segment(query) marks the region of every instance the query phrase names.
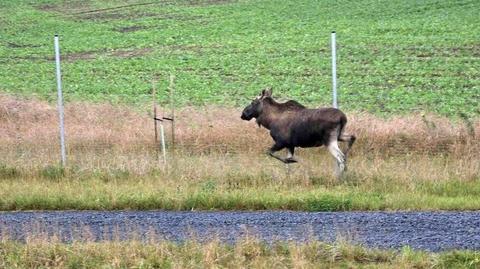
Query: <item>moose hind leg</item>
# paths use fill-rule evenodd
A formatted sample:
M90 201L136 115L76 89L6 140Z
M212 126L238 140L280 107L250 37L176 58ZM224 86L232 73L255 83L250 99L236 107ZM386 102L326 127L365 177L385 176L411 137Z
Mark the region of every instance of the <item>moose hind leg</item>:
M328 149L329 151L336 160L337 164L337 174L339 175L346 170L346 162L344 153L341 151L336 140L329 142Z

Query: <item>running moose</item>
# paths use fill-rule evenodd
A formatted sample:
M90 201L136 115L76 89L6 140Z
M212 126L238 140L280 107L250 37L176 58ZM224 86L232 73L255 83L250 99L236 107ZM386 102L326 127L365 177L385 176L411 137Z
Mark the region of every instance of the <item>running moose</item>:
M329 108L309 109L297 102L292 100L282 103L276 102L272 97L272 88L267 88L262 91L260 95L255 98L242 112L241 119L249 121L254 117L258 125L270 130L270 134L275 143L267 152L271 156L285 163L293 163L298 161L294 157L294 151L295 147L317 147L325 145L336 160L339 176L346 168L346 157L356 138L354 135L349 135L344 133L344 128L347 122L345 114L339 110L334 108ZM289 151L286 159L275 155L275 152L285 148ZM344 154L340 149L338 145L338 141L348 142L348 146Z

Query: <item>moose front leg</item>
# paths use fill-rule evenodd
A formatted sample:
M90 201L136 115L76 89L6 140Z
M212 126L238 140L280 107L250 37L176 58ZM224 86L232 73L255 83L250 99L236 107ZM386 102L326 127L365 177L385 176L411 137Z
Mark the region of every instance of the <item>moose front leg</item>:
M287 162L285 163L296 163L297 161L294 157L294 149L296 148L292 147L288 147L287 149L288 153L287 157L285 161Z
M297 162L293 157L294 150L291 148L288 149L288 156L287 158L283 158L278 156L275 154L274 153L284 148L286 148L285 147L276 143L267 151L267 154L276 159L282 161L282 162L287 164L289 163L293 163Z
M275 158L276 159L282 161L284 163L286 163L286 161L285 159L278 156L274 154L276 152L284 148L285 147L276 143L267 151L267 153L268 155Z

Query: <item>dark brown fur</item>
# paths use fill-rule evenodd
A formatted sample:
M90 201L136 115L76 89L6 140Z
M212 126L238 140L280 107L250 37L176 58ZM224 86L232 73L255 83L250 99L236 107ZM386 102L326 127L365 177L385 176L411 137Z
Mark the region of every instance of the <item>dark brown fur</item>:
M271 89L267 89L248 106L244 110L242 114L242 119L247 120L255 117L258 124L270 130L270 134L275 142L268 153L274 157L286 163L293 162L297 162L293 157L295 147L316 147L324 145L328 147L330 151L341 165L344 165L347 153L355 141L355 136L351 135L347 135L343 133L347 120L346 115L340 110L333 108L329 108L309 109L297 102L292 100L284 103L277 103L271 96ZM348 148L345 153L337 151L336 141L345 141L349 142ZM275 156L273 153L280 150L286 147L291 155L286 159Z

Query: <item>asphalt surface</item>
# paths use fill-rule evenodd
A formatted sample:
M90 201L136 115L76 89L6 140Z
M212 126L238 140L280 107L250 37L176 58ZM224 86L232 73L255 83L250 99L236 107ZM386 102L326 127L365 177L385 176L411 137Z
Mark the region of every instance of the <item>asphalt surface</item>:
M179 242L191 239L202 241L218 239L229 244L247 236L253 236L269 243L277 241L291 241L302 242L317 240L328 242L345 241L369 247L386 248L400 248L407 245L415 249L434 251L454 249L463 249L480 250L480 212L318 212L314 213L285 211L227 212L188 212L142 211L44 211L40 212L8 212L0 213L0 237L23 241L36 237L56 237L66 242L74 240L122 240L129 239L152 240L171 240Z

